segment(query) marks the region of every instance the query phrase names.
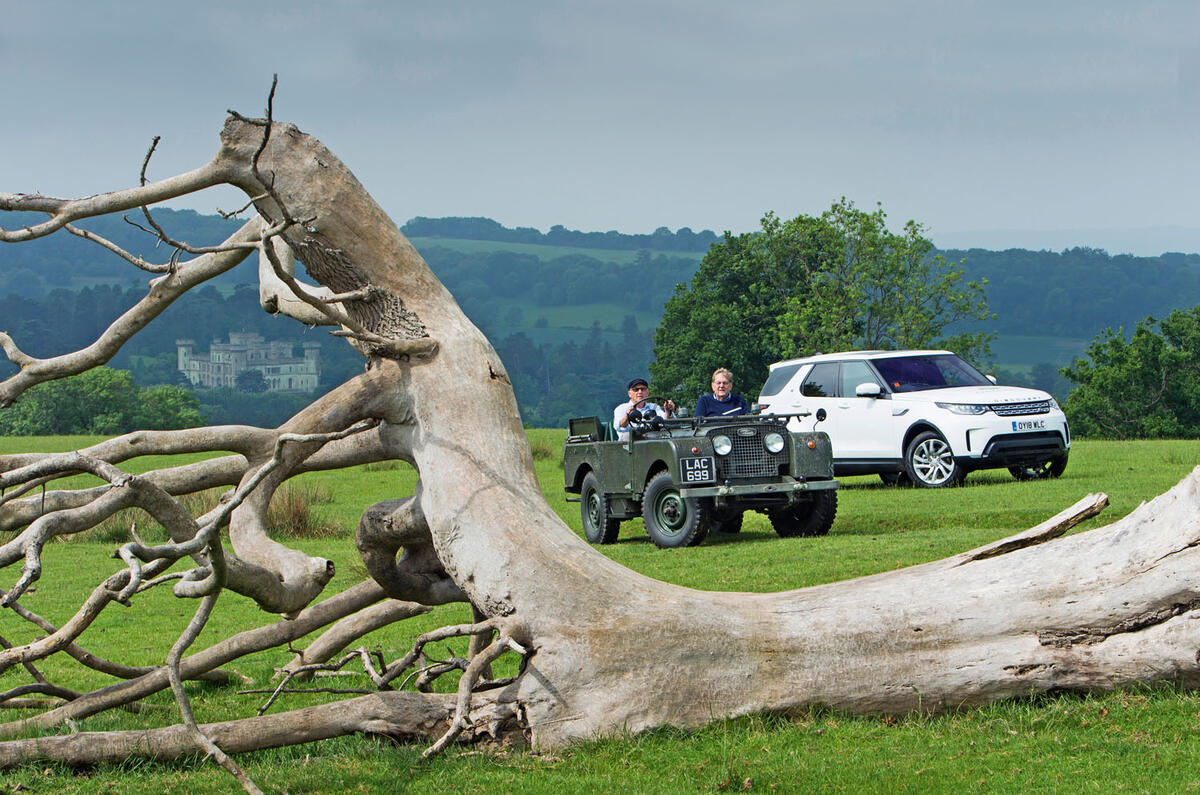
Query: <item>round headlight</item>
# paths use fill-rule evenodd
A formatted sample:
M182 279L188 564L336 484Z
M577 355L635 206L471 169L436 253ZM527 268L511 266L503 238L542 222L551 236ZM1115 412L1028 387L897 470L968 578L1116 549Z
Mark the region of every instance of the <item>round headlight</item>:
M728 455L732 449L732 443L728 436L720 435L715 435L712 440L713 447L715 454L723 456Z
M779 453L784 449L784 439L782 435L778 433L773 432L765 435L763 441L765 449L769 452L774 454Z

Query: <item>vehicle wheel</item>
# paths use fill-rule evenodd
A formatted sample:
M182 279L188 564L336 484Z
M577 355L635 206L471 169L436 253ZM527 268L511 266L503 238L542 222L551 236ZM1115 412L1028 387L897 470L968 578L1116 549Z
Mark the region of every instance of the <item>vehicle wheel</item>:
M908 476L906 472L884 472L879 474L881 481L886 485L900 487L908 487L912 485L912 481Z
M935 432L927 431L916 436L909 445L906 451L904 462L907 475L915 485L926 488L938 488L958 485L964 478L967 472L954 458L950 446L942 436Z
M599 483L594 473L589 472L584 478L580 494L582 523L586 539L592 544L608 544L616 541L619 531L620 520L611 518L607 496L600 490Z
M1009 471L1015 479L1022 481L1051 478L1059 478L1065 470L1068 460L1068 454L1064 454L1032 466L1023 466L1009 467Z
M710 531L733 534L734 533L740 533L743 527L744 514L740 511L720 514L714 512L709 514L709 525Z
M660 548L680 548L699 544L707 534L708 527L700 500L682 497L673 482L669 472L663 471L651 479L643 497L643 518L646 530L654 544Z
M775 509L768 512L768 516L776 533L781 537L811 537L827 535L835 519L837 508L837 494L835 490L823 490L811 493L811 498L791 505L786 508Z

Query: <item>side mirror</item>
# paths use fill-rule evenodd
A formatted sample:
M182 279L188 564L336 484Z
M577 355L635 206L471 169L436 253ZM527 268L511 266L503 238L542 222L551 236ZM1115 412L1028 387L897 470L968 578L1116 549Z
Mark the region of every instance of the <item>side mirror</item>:
M882 392L880 385L874 382L865 382L856 385L856 396L861 397L878 398Z
M827 413L826 409L822 408L818 408L815 415L817 423L825 421L827 417Z
M997 378L993 375L989 374L985 377L994 385L998 383Z

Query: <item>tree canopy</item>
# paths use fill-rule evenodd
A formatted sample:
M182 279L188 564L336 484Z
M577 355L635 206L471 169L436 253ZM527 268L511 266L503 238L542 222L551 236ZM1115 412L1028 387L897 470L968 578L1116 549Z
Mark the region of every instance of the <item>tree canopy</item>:
M1066 409L1077 435L1107 438L1192 438L1200 436L1200 305L1191 309L1175 311L1160 322L1149 316L1139 323L1128 339L1121 329L1105 329L1088 347L1085 358L1078 359L1062 372L1078 385L1069 393Z
M195 427L206 421L196 397L186 387L163 385L139 388L128 371L99 367L69 378L40 384L31 388L9 409L0 413L0 434L13 435L115 434L139 429L162 430Z
M867 213L843 198L819 217L804 215L785 221L768 211L758 231L735 236L729 233L708 252L690 284L679 284L667 304L655 340L655 362L650 367L656 390L689 401L708 389L710 372L720 365L732 369L738 384L747 390L765 381L769 364L783 358L858 348L948 347L969 358L987 354L991 332L949 333L956 322L989 318L982 282L966 281L961 267L936 254L920 223L909 221L899 235L888 230L883 208Z

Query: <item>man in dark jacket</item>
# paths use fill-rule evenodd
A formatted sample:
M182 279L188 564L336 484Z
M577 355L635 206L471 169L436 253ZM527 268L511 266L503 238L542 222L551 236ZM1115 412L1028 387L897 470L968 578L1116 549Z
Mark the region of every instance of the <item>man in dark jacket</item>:
M704 394L698 399L693 415L697 417L735 415L748 413L749 406L745 398L740 395L732 393L732 373L728 369L720 368L713 373L712 380L712 394Z

